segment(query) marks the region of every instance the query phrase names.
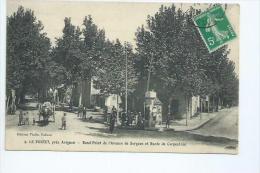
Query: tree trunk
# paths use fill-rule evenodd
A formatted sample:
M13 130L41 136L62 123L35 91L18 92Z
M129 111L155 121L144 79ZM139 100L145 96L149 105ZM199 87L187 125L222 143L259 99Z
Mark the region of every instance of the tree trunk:
M187 96L185 96L185 100L186 110L186 126L188 126L188 107Z
M210 102L208 98L208 104L207 105L208 109L208 113L209 113L209 109L210 105L209 107Z
M222 109L221 100L219 96L218 98L218 110L221 109Z
M15 105L16 99L16 91L13 89L11 89L12 100L11 105L11 114L15 113L16 109L16 103Z
M174 120L174 118L171 112L171 98L169 98L168 101L168 113L166 114L171 114L169 115L173 118L171 119Z
M193 115L192 104L192 98L193 97L189 98L189 116L190 114L189 119L191 119Z
M200 113L200 119L202 119L202 102L201 97L199 101L200 101L200 110L199 115Z
M214 96L213 94L212 101L212 105L213 107L212 112L216 111L215 110L215 104L214 100Z
M82 99L81 101L84 107L90 107L91 105L91 99L90 101L91 97L91 79L86 79L88 80L83 80L82 83Z
M118 98L118 94L116 94L117 108L116 106L117 111L116 120L117 123L115 124L119 125L119 109Z
M79 108L82 104L82 80L79 84L79 102L78 106Z
M58 94L57 96L57 103L59 106L60 103L60 99Z
M9 106L10 94L7 98L6 107L6 116L8 114Z

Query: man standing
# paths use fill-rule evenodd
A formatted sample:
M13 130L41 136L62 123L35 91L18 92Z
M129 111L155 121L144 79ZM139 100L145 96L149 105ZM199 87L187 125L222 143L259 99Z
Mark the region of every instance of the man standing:
M169 128L170 124L170 113L168 113L166 119L166 128Z
M121 117L121 125L122 127L125 126L126 117L126 113L124 112L122 112Z
M117 113L117 111L114 105L112 108L112 113Z
M30 125L29 124L29 114L30 113L26 112L24 124Z
M61 129L64 130L62 129L66 130L66 113L64 113L62 119L61 117L62 124Z
M86 107L84 107L83 110L83 114L82 118L85 119L86 119L86 110L87 112Z
M18 126L21 126L22 124L23 118L23 114L22 110L20 110L19 115L19 119Z
M78 112L78 117L81 118L82 116L83 111L83 107L82 103L79 107Z
M110 133L112 134L114 130L115 121L117 112L116 108L113 106L112 111L110 118Z

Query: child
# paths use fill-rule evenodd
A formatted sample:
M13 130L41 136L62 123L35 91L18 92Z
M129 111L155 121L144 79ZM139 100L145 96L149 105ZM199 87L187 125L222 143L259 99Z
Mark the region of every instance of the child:
M29 124L29 114L30 113L26 112L25 120L24 124L30 125Z
M19 115L18 127L19 126L23 125L22 124L23 118L23 114L22 110L20 110Z
M35 121L36 122L34 117L33 119L33 124L31 125L35 125Z
M61 117L62 124L61 129L62 129L66 130L66 114L65 112L62 118Z

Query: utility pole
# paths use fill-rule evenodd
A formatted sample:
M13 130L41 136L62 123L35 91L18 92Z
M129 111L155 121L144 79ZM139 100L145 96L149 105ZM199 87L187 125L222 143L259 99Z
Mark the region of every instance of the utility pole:
M125 90L126 88L125 93L125 110L127 115L128 106L127 108L127 102L128 92L127 94L128 88L128 83L127 85L128 81L128 73L127 75L128 71L128 67L127 58L126 43L124 43L125 57L125 68L126 66L125 72L126 70L125 77Z
M151 74L153 59L153 54L151 54L151 58L149 67L148 74L147 87L147 93L149 91L150 81Z
M150 88L150 81L152 68L153 58L153 52L151 55L151 60L150 61L148 73L147 86L147 94L149 92ZM149 127L151 127L152 121L152 116L151 118L152 114L151 116L151 110L149 110L149 120L148 118L149 122ZM147 105L143 106L146 107L146 106Z

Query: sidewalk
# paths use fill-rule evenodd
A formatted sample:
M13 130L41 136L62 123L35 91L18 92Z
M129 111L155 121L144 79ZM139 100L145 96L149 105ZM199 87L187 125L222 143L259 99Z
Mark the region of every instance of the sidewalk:
M202 113L199 115L195 117L193 117L187 121L187 126L186 123L186 119L176 120L170 122L170 124L169 128L166 129L165 127L165 123L160 127L158 124L157 128L162 128L167 131L167 130L182 131L188 131L196 129L200 127L205 124L212 119L217 115L217 112L213 112L215 113Z
M200 128L190 131L190 133L196 134L198 135L218 137L225 138L238 141L238 121L239 111L238 107L231 107L233 108L224 109L218 112L217 116L209 122L205 124L202 128Z

